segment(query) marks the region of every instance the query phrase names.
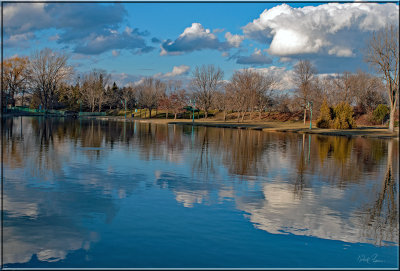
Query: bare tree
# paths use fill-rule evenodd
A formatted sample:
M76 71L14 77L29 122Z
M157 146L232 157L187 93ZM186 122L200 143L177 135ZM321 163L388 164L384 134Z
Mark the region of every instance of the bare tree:
M224 112L223 113L223 120L226 121L226 114L230 104L229 98L229 91L227 91L227 87L225 86L226 87L222 90L216 91L215 96L214 103L214 107L220 111Z
M336 77L334 81L334 83L336 86L338 91L337 96L339 100L339 102L345 102L349 104L351 104L352 100L351 93L352 82L353 77L351 73L347 71L346 71L341 74L341 75Z
M154 109L158 107L158 105L159 101L163 94L164 92L165 94L166 85L158 79L155 79L151 77L146 77L143 81L138 87L138 95L137 99L139 104L143 107L148 109L150 114L150 119L151 117L151 113L152 109Z
M172 111L174 114L174 118L176 119L178 113L183 112L183 108L187 103L187 95L186 91L182 87L182 80L168 80L166 83L166 90L161 96L158 103L160 109L166 110L166 120L168 117L169 111Z
M237 120L239 123L240 115L241 115L242 122L246 113L249 109L251 104L250 99L248 99L249 93L251 92L249 89L251 85L250 80L250 74L248 69L243 71L235 71L233 75L230 83L226 86L227 94L230 98L230 103L231 107L238 112Z
M220 68L216 68L214 65L210 65L206 66L204 65L200 67L196 67L193 73L193 79L191 83L194 90L194 94L196 98L196 105L201 109L205 111L205 118L209 117L208 116L208 111L213 104L214 94L218 89L221 83L224 73Z
M172 105L171 100L169 96L167 93L163 93L159 98L158 107L163 110L166 110L166 114L165 115L166 119L168 119L169 111L172 110Z
M386 103L385 92L385 87L382 82L378 77L371 75L361 71L359 71L350 77L350 89L353 100L357 107L357 110L363 113L370 112L374 110L378 105Z
M260 121L261 119L261 115L268 107L272 106L273 102L273 98L274 86L276 85L276 81L273 76L269 75L270 76L266 76L259 74L257 77L258 81L260 81L259 87L257 91L258 102L259 116Z
M180 80L169 80L165 83L166 85L166 92L168 92L168 94L175 91L182 90L182 81Z
M174 114L174 119L178 118L177 117L177 114L180 113L184 112L184 106L188 104L188 96L185 90L183 89L177 89L170 93L169 98L171 106L172 111Z
M312 65L310 61L306 60L300 60L294 67L294 81L297 86L297 96L300 100L304 109L304 125L306 120L306 104L312 99L311 95L312 89L312 81L316 73L316 69Z
M259 112L259 118L261 118L261 113L271 104L272 100L272 96L273 86L275 81L272 76L266 76L250 69L243 69L245 70L236 71L233 76L230 83L227 86L228 93L233 96L231 102L235 103L235 108L242 113L242 122L247 111L250 111L250 119L252 118L252 114L257 108Z
M56 93L58 86L72 75L72 68L66 64L68 59L66 53L53 51L50 49L46 48L40 51L36 51L32 56L29 65L29 80L32 86L39 97L41 103L45 109L51 108L52 109L56 101Z
M392 26L386 26L382 31L374 32L367 46L367 53L364 59L369 63L382 75L387 88L390 108L389 131L394 131L394 120L396 108L399 96L399 31L398 26L390 25Z

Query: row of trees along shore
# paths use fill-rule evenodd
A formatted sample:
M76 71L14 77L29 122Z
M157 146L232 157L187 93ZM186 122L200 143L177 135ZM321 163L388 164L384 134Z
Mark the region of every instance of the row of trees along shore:
M238 122L243 121L247 115L251 121L258 112L258 119L262 119L268 113L272 113L301 116L306 121L306 106L308 102L313 102L314 117L317 118L322 105L336 106L344 103L350 106L355 115L370 115L381 104L387 105L389 113L389 130L394 131L395 111L398 106L399 84L398 27L387 26L383 31L374 32L367 46L364 57L376 70L376 76L362 71L344 73L334 76L319 76L310 61L300 59L294 67L292 80L296 86L293 93L280 91L278 80L273 74L261 73L254 69L236 70L229 81L223 80L224 72L214 65L197 66L192 73L192 79L185 89L181 80L162 80L152 77L143 78L138 82L122 87L111 81L111 76L104 70L95 69L87 73L75 75L72 67L68 65L68 57L67 53L45 49L35 52L29 57L15 57L4 60L3 65L2 106L15 106L17 102L22 106L36 108L99 112L103 111L116 112L126 107L130 110L137 108L148 109L150 118L152 111L157 113L162 110L167 119L171 113L177 119L195 100L195 107L201 110L207 119L209 112L219 112L223 119L236 118Z

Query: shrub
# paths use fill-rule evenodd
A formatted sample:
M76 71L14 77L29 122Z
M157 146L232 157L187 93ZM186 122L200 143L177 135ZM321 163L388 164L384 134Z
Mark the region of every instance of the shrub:
M332 108L330 107L329 106L325 99L321 106L320 111L320 115L318 119L316 124L318 128L331 128L332 124L333 114L334 113Z
M380 104L379 104L373 112L373 114L372 112L373 120L379 123L383 124L384 120L388 117L389 113L389 109L386 105Z
M318 119L316 125L319 128L329 129L331 126L331 122L323 119Z
M355 127L355 122L353 118L353 114L354 114L353 110L349 104L345 102L340 102L334 109L334 113L333 128L336 129L351 129Z
M352 107L348 103L344 102L339 103L335 108L330 107L325 100L324 100L321 106L320 111L320 115L318 119L316 124L318 128L323 128L346 129L350 129L356 127L356 125L353 116L354 113Z

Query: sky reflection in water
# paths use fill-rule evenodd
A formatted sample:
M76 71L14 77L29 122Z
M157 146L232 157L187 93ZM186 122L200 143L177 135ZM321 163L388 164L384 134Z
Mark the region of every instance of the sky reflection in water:
M397 267L398 261L398 140L332 137L173 125L163 125L50 118L24 118L5 118L3 127L4 193L4 267L267 267L371 267Z

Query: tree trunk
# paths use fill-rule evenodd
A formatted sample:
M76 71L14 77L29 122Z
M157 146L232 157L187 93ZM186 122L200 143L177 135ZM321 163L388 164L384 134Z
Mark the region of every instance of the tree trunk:
M237 121L239 124L240 116L240 112L238 110L237 115Z
M259 120L261 120L262 112L260 108L259 115Z
M251 122L252 119L252 116L253 112L251 109L249 117Z
M25 92L23 90L22 95L21 104L23 108L24 105L24 96Z
M168 119L168 109L166 112L166 119Z
M205 110L205 119L207 119L208 115L208 110Z
M13 107L15 107L15 105L16 99L15 101L14 96L12 96L12 98L11 102Z
M224 110L223 112L224 116L223 114L224 118L224 123L226 120L226 111Z
M149 109L149 117L151 120L151 111L152 111L150 107Z
M304 125L306 125L306 109L304 109Z
M242 117L241 121L243 122L244 120L244 116L245 118L246 111L245 111L243 112L242 113Z
M390 111L389 127L389 131L392 132L394 131L394 120L396 108L396 106L393 106Z
M177 117L177 113L175 113L174 115L174 119L175 121Z
M14 103L14 92L15 91L11 90L9 92L9 98L11 106L15 106Z

